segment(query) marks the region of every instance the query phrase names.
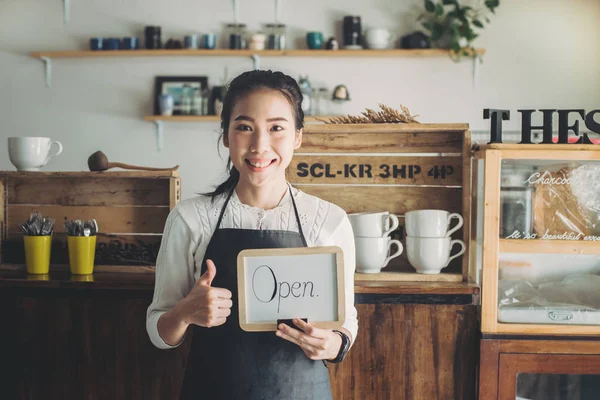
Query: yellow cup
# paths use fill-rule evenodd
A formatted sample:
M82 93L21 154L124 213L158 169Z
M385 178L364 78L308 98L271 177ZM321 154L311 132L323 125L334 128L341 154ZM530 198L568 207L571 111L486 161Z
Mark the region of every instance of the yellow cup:
M96 236L68 236L68 246L70 270L72 274L81 275L88 275L93 273L95 253L96 243Z
M28 274L48 274L49 272L51 250L52 236L24 236L24 243L26 263L26 269Z

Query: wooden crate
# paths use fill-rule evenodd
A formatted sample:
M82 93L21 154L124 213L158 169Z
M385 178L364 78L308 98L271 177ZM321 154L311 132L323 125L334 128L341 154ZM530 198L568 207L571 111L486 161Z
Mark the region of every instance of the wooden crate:
M474 154L476 160L483 160L483 225L481 234L483 246L482 259L482 304L481 331L485 334L555 335L567 336L600 335L600 325L504 323L498 321L498 289L500 266L500 254L511 253L571 255L600 255L600 246L597 241L544 239L509 239L500 237L501 203L501 171L503 161L508 160L537 165L563 165L569 162L593 162L600 163L600 145L554 144L542 145L492 144L478 147ZM564 270L568 272L570 265L564 265ZM528 268L522 263L518 268ZM549 314L556 311L549 307ZM561 313L566 310L559 309Z
M352 124L346 125L322 124L305 126L302 146L296 152L287 173L287 179L299 189L339 205L348 213L361 212L390 211L400 218L401 224L393 236L405 242L403 215L408 211L423 209L440 209L460 213L464 219L464 226L453 237L461 237L466 246L466 253L455 260L438 275L419 275L408 262L405 251L401 256L395 259L380 274L356 274L355 280L399 281L462 281L468 279L470 220L471 150L470 133L466 124Z
M128 172L0 172L0 237L1 241L0 264L24 264L23 236L18 225L29 217L30 213L35 210L56 220L51 259L51 264L68 264L68 254L64 221L74 219L96 219L99 226L95 265L154 265L160 244L165 222L170 210L180 201L180 180L178 172L156 172L137 171Z

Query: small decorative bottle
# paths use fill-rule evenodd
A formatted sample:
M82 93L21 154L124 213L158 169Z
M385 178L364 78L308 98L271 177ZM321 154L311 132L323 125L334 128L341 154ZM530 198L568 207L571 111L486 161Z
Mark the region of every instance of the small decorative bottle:
M209 115L209 102L210 92L208 88L204 88L201 92L201 104L202 106L201 111L201 115Z
M202 99L200 93L200 89L196 89L193 91L193 95L191 105L191 114L194 115L201 115L202 109Z
M182 89L181 98L181 110L182 108L181 114L184 115L190 115L191 113L192 95L190 87L188 85L184 85Z

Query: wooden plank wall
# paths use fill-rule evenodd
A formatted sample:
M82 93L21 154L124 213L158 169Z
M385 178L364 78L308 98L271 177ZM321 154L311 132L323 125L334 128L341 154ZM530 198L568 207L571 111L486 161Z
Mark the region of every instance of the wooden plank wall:
M2 263L24 264L24 253L21 232L18 225L27 219L32 211L37 211L56 220L52 245L51 264L68 264L68 254L64 221L76 219L96 219L99 226L96 255L96 265L154 265L160 244L165 222L170 211L180 200L180 181L177 174L153 174L134 172L101 173L71 173L0 173L0 188L4 188L1 204L2 216Z
M311 125L305 128L302 145L296 152L287 173L287 179L299 189L336 204L350 213L381 211L388 211L400 216L401 226L392 236L404 242L403 215L408 211L422 209L441 209L459 213L464 217L465 225L454 237L462 237L467 247L466 254L456 260L441 273L453 275L449 280L467 280L469 257L470 217L471 153L470 133L466 124L370 124L334 125ZM414 272L404 252L402 256L392 261L384 271ZM429 277L414 273L414 280L438 280L436 276ZM411 280L411 275L403 275L402 280Z

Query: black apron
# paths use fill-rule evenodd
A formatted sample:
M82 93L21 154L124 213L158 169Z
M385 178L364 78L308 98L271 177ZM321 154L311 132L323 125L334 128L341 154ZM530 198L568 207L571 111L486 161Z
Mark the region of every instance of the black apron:
M246 332L241 329L239 323L237 276L237 257L240 251L247 249L306 247L307 243L303 235L297 208L290 189L290 195L300 233L290 231L237 229L221 229L220 225L233 191L229 195L222 208L215 231L209 243L201 268L201 273L206 272L206 260L211 259L216 267L216 275L212 283L213 287L225 288L231 291L233 303L231 314L223 325L210 328L193 326L193 339L181 392L180 400L238 400L273 400L277 399L304 400L327 400L332 398L328 371L323 362L310 360L298 345L276 336L274 332Z

